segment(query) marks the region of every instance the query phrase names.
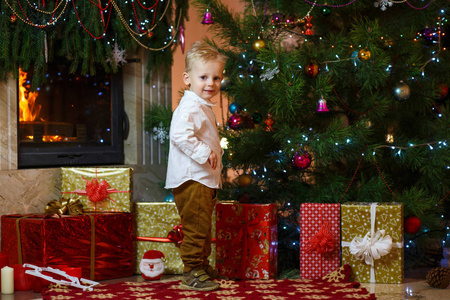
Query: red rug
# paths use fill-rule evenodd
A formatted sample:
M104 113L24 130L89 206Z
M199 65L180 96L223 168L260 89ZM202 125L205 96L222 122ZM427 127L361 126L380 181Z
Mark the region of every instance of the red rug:
M43 298L47 300L76 299L109 299L132 300L165 300L169 299L178 300L214 299L227 300L254 299L272 299L276 300L297 299L329 299L333 300L344 299L376 299L375 295L368 292L365 288L360 288L360 283L350 282L329 282L321 280L295 279L277 280L250 280L238 281L224 280L220 281L221 289L216 291L206 292L202 292L180 289L180 281L168 281L124 282L112 284L101 284L96 286L92 292L86 291L84 292L80 289L72 289L57 287L52 287L47 289L42 292Z

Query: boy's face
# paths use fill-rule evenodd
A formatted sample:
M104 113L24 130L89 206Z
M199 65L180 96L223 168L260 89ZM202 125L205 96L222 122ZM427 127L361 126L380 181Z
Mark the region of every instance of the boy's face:
M213 60L204 62L199 61L193 64L192 69L188 73L184 72L183 75L183 80L186 85L190 86L190 91L192 91L200 97L206 100L210 101L212 97L213 97L219 93L223 76L224 64L219 61Z

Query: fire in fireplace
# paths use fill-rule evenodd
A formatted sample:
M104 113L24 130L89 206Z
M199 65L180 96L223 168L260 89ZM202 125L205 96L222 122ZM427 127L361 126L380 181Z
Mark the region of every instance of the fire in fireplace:
M123 164L124 159L123 150L123 139L127 133L128 123L124 109L122 79L121 73L109 74L98 70L96 74L91 76L70 73L66 63L58 64L48 64L46 83L42 85L35 91L31 89L30 81L33 76L33 72L20 71L18 83L19 158L18 163L20 168L51 167L61 166L102 165Z

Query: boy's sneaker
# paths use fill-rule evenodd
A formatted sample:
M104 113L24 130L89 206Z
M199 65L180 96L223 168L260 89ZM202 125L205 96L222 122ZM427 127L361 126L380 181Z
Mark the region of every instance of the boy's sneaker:
M220 274L218 270L213 268L209 265L208 266L205 270L207 275L212 279L226 280L229 279L225 276L221 275Z
M185 289L201 291L210 291L214 290L219 289L220 285L218 283L211 281L211 278L207 274L205 270L192 270L189 272L183 274L183 278L181 283L181 287Z

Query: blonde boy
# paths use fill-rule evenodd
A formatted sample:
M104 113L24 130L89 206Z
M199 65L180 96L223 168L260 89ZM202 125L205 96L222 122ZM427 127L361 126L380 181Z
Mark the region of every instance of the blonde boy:
M219 93L226 59L217 49L205 43L195 42L187 53L185 61L185 71L182 76L185 84L189 86L173 114L170 130L170 144L168 166L165 188L172 189L175 202L182 221L184 236L180 249L180 254L184 264L182 286L187 289L206 291L218 289L220 285L210 280L219 277L218 271L209 266L208 257L211 253L211 229L212 213L215 206L217 189L221 188L222 153L215 115L212 109L211 99Z

